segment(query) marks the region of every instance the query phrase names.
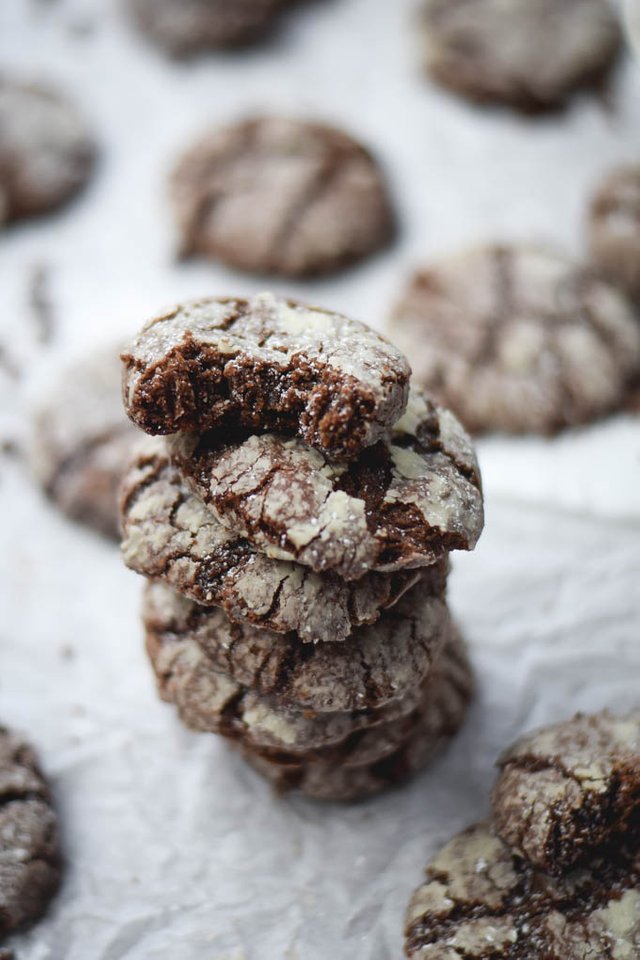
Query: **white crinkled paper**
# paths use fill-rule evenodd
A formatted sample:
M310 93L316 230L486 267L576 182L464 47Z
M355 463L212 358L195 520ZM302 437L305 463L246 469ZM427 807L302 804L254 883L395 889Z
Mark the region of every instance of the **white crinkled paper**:
M277 796L217 739L184 731L171 708L158 702L143 651L138 615L141 581L122 566L115 548L67 521L44 502L20 460L3 455L0 466L3 517L0 558L0 719L25 731L40 748L60 812L67 863L63 890L45 921L14 942L19 960L393 960L401 954L402 913L429 855L454 831L484 814L496 753L523 729L583 710L637 706L640 675L640 418L621 417L553 441L491 438L479 445L487 495L487 528L475 554L455 557L450 601L471 645L479 689L470 721L452 748L410 786L361 805L345 807ZM0 437L23 439L27 407L72 354L134 331L148 314L182 296L254 292L266 284L208 264L173 265L172 229L164 194L165 175L181 146L206 125L267 108L324 117L346 125L374 147L387 167L402 226L401 240L389 253L333 280L271 286L349 312L378 326L413 263L486 237L543 240L580 254L584 203L590 187L611 164L640 157L640 72L630 61L619 74L613 108L585 96L567 114L529 121L501 111L478 111L433 89L420 75L410 0L318 0L292 12L272 41L246 57L220 56L175 66L129 31L118 0L10 0L0 4L0 65L47 74L74 92L97 131L103 155L92 185L82 199L60 216L13 229L0 237L0 341L24 374L16 384L0 372ZM36 264L48 266L57 337L49 347L38 345L27 293Z

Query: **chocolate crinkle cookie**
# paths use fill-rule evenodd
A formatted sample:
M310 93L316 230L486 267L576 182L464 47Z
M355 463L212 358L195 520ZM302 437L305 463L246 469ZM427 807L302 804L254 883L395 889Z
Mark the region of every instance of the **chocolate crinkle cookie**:
M72 103L55 90L40 84L25 82L0 74L0 224L48 212L64 203L86 183L93 165L95 150L92 139L83 120Z
M210 505L223 524L243 536L269 556L296 561L318 572L333 570L351 582L372 571L389 572L432 564L452 550L474 548L483 527L483 509L479 469L468 436L450 412L434 405L423 393L413 390L404 416L392 428L387 439L368 447L352 463L334 463L299 440L264 433L229 443L225 434L180 435L169 440L171 458L197 496Z
M398 786L425 766L459 730L465 718L472 691L472 677L464 648L454 641L446 646L416 708L407 716L370 729L359 730L334 747L305 756L282 752L257 750L245 744L236 742L246 760L280 791L299 790L316 799L344 802L371 796L389 788Z
M630 832L602 850L595 851L583 867L560 879L548 876L514 853L489 824L479 824L459 834L428 864L426 882L414 892L406 917L406 955L413 960L615 960L632 960L640 955L640 854L636 832Z
M293 277L332 272L371 254L389 243L394 230L394 220L382 172L370 153L345 132L321 124L276 117L264 117L245 121L209 134L192 146L177 164L170 187L181 236L181 253L208 257L249 272Z
M428 865L426 882L414 892L406 915L405 950L411 960L631 960L640 956L640 711L616 718L606 711L590 716L576 715L572 720L525 735L501 755L499 776L493 792L493 821L473 826L453 839Z
M596 272L550 252L528 247L486 246L453 256L415 274L395 309L389 327L389 335L411 356L414 378L460 417L463 424L473 432L493 431L552 434L564 428L588 423L621 408L632 386L640 376L640 322L637 312L621 293L600 278Z
M121 401L121 369L118 346L91 355L67 369L35 413L30 455L32 470L46 494L56 506L71 519L78 521L113 539L119 539L118 489L140 433L124 414Z
M130 0L132 13L140 27L154 42L176 57L187 57L212 49L231 47L248 44L266 33L284 7L292 5L293 0Z
M613 6L605 0L451 0L426 0L423 7L421 25L425 65L430 74L442 85L473 101L506 104L529 113L557 107L578 87L595 84L603 79L614 62L621 45L621 32Z
M179 431L199 431L234 426L258 431L271 430L298 437L334 458L354 458L366 446L375 443L402 414L407 404L410 369L406 358L386 340L361 323L332 312L263 294L250 299L209 299L187 303L149 321L122 357L125 366L123 389L125 407L130 418L149 434L170 434Z
M5 728L0 726L0 939L38 919L59 887L61 870L56 818L52 808L50 794L31 747L22 739Z
M640 807L640 711L618 719L606 711L595 715L578 715L568 722L539 730L524 736L505 752L499 760L500 774L493 793L493 807L496 830L515 852L548 873L562 873L589 854L612 834L624 831L633 815Z
M263 294L251 300L211 299L181 306L149 322L124 355L123 401L131 418L151 435L137 450L123 480L120 502L124 562L148 579L143 611L146 646L162 698L174 704L183 722L194 730L221 734L277 789L297 789L317 799L354 800L395 785L422 768L462 725L473 688L471 667L445 601L451 549L473 549L483 526L481 478L471 441L454 416L408 384L409 368L403 355L367 327L332 312Z
M635 303L640 302L640 165L631 165L616 170L609 174L600 185L590 205L588 229L592 259L608 278L628 294Z
M426 573L422 580L374 624L356 629L346 643L304 643L294 634L283 635L242 623L232 623L221 609L197 604L178 594L161 582L150 582L145 593L143 621L147 638L178 637L192 641L203 650L216 669L261 696L269 697L284 707L323 712L373 710L410 695L422 685L439 656L452 630L450 615L442 591L441 580Z
M202 604L221 606L231 621L252 623L277 632L295 632L304 641L340 641L348 637L354 627L375 622L384 609L392 606L421 576L420 570L402 571L390 575L371 573L351 583L332 573L321 575L298 564L270 557L260 552L245 538L222 525L214 512L188 489L177 467L172 465L161 441L151 441L138 451L125 475L121 493L122 551L126 565L147 577L161 579L184 595ZM446 574L442 572L443 591Z
M158 691L163 700L175 704L181 719L189 728L201 732L212 732L243 741L249 747L263 751L270 757L283 756L301 759L323 754L324 749L341 743L358 733L359 750L362 750L360 733L364 730L377 731L394 722L393 733L402 726L395 721L409 717L419 707L431 678L408 695L377 708L366 708L350 711L317 712L313 710L287 706L268 696L262 696L221 670L218 665L189 634L183 636L150 628L147 633L146 648L157 679Z

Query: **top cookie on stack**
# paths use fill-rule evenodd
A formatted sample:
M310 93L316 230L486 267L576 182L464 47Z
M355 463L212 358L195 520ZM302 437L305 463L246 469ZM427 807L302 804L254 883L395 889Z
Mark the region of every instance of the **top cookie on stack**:
M405 357L391 344L364 325L332 312L263 294L251 300L216 298L195 301L150 320L125 355L124 400L129 417L149 434L171 434L179 431L242 427L254 430L276 430L288 436L297 436L334 459L351 459L382 436L401 415L407 404L410 369Z
M280 632L294 631L307 640L344 639L354 626L371 622L418 579L410 571L437 563L453 549L472 549L481 533L483 514L479 472L470 441L454 417L408 386L410 368L401 353L366 326L330 312L263 294L251 300L209 299L179 307L149 322L125 354L124 399L129 417L150 434L173 434L165 448L147 449L126 481L123 500L124 550L128 565L150 577L159 577L199 603L222 605L232 620L247 621ZM326 605L328 616L318 615L318 602Z

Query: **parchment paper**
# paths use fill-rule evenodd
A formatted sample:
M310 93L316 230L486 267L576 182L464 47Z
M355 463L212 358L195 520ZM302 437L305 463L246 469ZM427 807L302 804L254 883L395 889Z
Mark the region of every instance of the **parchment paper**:
M143 652L138 616L141 581L122 567L116 548L65 520L43 501L19 455L0 458L0 718L26 732L39 747L55 791L67 861L64 887L45 921L12 943L20 960L388 960L401 956L402 913L427 859L452 832L485 814L495 755L521 730L586 709L637 706L640 672L640 420L629 415L553 441L489 439L479 446L487 493L487 529L475 554L455 558L450 601L472 647L479 691L468 725L451 749L411 785L365 804L346 807L278 797L217 739L183 731L171 708L158 702ZM403 228L394 250L333 281L268 285L359 316L379 327L411 266L462 244L495 237L550 242L579 256L586 195L605 169L640 154L640 73L631 61L618 72L612 106L580 96L567 113L530 122L503 111L478 111L434 89L420 74L411 0L319 0L292 12L270 43L245 56L214 56L186 65L174 65L134 36L118 3L105 0L1 0L0 65L47 75L76 95L102 145L99 169L87 194L63 214L6 232L0 239L0 340L21 378L0 374L1 438L24 444L28 408L70 356L134 331L148 314L179 297L256 291L266 284L207 264L174 265L174 235L164 193L165 174L182 146L205 127L266 108L316 116L344 124L374 148L386 166ZM39 343L28 291L36 265L47 267L56 332L49 346Z

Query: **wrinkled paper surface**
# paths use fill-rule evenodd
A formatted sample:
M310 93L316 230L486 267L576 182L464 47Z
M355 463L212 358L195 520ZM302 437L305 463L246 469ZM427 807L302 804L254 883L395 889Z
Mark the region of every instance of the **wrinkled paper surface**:
M429 856L455 831L486 813L495 757L520 731L583 710L637 706L640 664L640 418L622 417L554 440L492 438L479 445L487 495L487 529L475 554L454 558L451 605L472 647L479 691L465 732L431 768L406 787L357 806L324 805L293 796L281 799L218 739L182 730L172 709L158 701L143 651L138 612L142 582L122 566L116 548L68 522L43 501L20 457L3 454L0 469L3 524L0 530L0 719L26 732L40 750L60 810L66 865L63 889L44 922L11 943L21 960L393 960L401 955L403 910ZM579 255L583 248L582 220L587 192L610 165L640 156L640 70L629 61L618 74L612 106L579 96L568 113L532 121L501 111L478 111L435 90L420 74L411 0L319 0L291 13L269 43L244 56L215 56L176 66L134 35L117 0L15 0L0 4L0 64L52 77L75 94L95 130L102 150L99 166L87 193L61 215L7 231L0 239L0 342L22 375L18 381L0 373L2 439L24 444L28 410L70 356L135 331L148 314L179 298L211 293L246 294L266 284L207 264L174 265L175 240L165 194L165 176L181 147L205 127L264 109L318 116L345 125L375 149L387 169L402 226L394 250L336 278L307 284L272 283L272 287L360 316L379 328L411 265L464 244L494 237L548 242ZM50 345L41 344L29 299L30 280L37 265L45 266L56 329Z

